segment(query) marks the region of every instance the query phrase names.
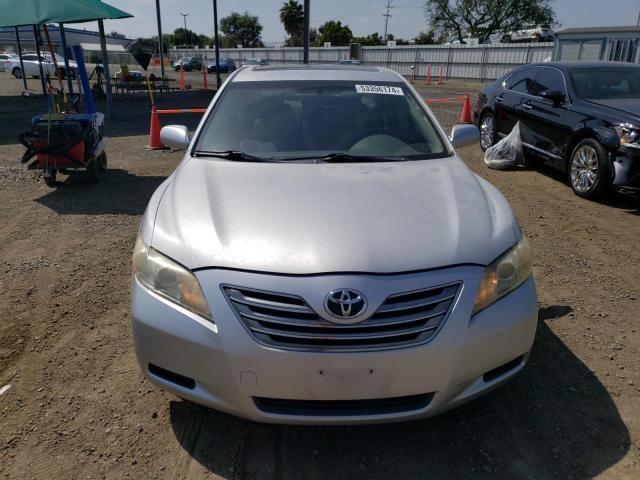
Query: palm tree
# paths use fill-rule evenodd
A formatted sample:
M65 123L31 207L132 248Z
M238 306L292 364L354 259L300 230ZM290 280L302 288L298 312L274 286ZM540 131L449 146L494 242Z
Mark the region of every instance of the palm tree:
M289 36L287 43L291 46L300 45L302 40L304 25L304 15L303 6L296 0L289 0L283 4L283 5L279 11L280 13L280 20Z

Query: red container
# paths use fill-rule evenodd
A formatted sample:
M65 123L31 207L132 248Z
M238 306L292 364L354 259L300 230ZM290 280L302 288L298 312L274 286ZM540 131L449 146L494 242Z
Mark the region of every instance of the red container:
M68 155L76 161L76 162L71 161L67 156L61 155L57 155L37 154L37 162L39 168L44 169L48 166L58 168L82 168L85 164L84 160L85 156L85 145L83 141L80 141L77 145L73 146L69 151ZM47 146L47 140L34 139L33 143L36 148L43 148ZM65 143L65 145L72 145L71 141Z

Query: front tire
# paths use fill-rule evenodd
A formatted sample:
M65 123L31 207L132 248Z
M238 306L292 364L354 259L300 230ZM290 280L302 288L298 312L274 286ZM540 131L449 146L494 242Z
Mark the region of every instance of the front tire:
M23 76L21 68L17 67L16 67L12 70L12 73L16 79L21 79Z
M480 144L482 151L486 151L487 149L495 144L496 132L496 118L492 112L486 112L481 116L479 124L480 126Z
M610 162L608 153L604 147L594 139L588 138L579 142L574 149L569 160L568 167L568 177L571 187L578 196L592 200L603 197L610 190L612 185L611 170L612 167Z

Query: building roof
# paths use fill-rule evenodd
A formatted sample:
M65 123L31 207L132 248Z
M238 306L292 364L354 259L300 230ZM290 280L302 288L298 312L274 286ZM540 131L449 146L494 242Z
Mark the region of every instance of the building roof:
M368 81L397 82L402 81L402 77L394 71L381 67L366 67L355 65L336 64L330 64L285 65L273 66L269 65L263 66L250 66L242 68L234 78L234 81L270 81L321 80Z
M591 27L581 28L577 27L564 29L559 31L555 32L555 35L572 34L582 34L605 33L640 33L640 26L612 26L610 27Z

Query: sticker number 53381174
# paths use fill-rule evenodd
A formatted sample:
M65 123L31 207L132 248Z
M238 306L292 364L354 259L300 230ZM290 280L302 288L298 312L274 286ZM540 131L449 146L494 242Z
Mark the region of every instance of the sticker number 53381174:
M404 95L402 88L397 87L378 85L363 85L355 84L356 92L361 93L383 94L390 95Z

